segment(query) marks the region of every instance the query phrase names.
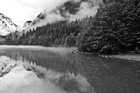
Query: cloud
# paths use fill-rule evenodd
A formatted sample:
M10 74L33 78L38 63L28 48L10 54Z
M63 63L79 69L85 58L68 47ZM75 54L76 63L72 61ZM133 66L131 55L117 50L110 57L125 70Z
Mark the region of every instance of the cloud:
M22 25L23 25L25 21L26 23L26 21L35 19L37 15L45 9L45 11L49 12L59 7L64 5L66 2L71 1L77 2L84 1L84 2L89 1L96 1L94 0L0 0L1 4L0 2L0 13L3 13L4 14L13 20L16 24L21 26ZM95 13L91 14L89 10L87 10L90 9L83 6L87 6L87 5L83 3L81 4L80 5L80 10L76 11L76 15L74 16L70 14L71 15L66 15L72 18L70 19L73 19L77 17L77 18L80 17L82 18L87 12L88 14L92 15ZM49 18L50 18L49 21L53 20L53 18L55 18L59 20L61 19L61 20L65 17L60 16L60 11L57 11L57 16L55 16L55 13L50 13ZM94 10L96 8L91 8L90 10ZM84 13L85 11L85 14Z
M96 14L99 3L103 0L61 0L61 2L52 4L53 5L55 6L53 6L45 9L47 10L44 11L34 20L33 25L35 26L39 26L46 25L48 23L53 23L59 21L73 21L77 19L81 19L86 17L89 16L94 16ZM59 0L55 0L56 2Z
M64 3L65 2L69 1L67 0L18 0L18 4L19 3L22 5L34 8L35 9L40 10L40 12L44 10L42 9L45 9L49 11Z
M66 0L0 0L0 13L2 13L11 18L15 23L19 25L23 25L26 21L35 19L37 15L45 9L50 10L57 6L58 5L59 5L63 2L68 1Z
M86 2L82 2L80 5L79 11L74 15L70 15L70 16L69 20L72 21L76 20L77 19L81 19L86 17L87 16L94 16L96 14L98 6L90 7L92 5L88 5L90 4Z
M19 0L0 0L1 4L0 2L0 13L1 13L11 18L16 24L20 25L24 24L22 23L28 19L31 19L29 15L33 15L31 13L35 10L33 8L22 5L17 2Z

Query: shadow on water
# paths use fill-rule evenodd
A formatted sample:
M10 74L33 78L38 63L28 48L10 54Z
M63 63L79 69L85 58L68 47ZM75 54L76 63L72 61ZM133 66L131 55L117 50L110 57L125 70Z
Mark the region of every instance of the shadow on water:
M123 60L120 59L102 58L95 55L74 54L67 52L66 52L47 50L17 49L4 49L6 50L1 50L0 55L3 56L10 58L10 60L15 60L17 64L19 62L23 63L24 70L25 68L27 72L34 72L37 77L47 85L42 85L44 86L49 85L47 86L52 86L51 84L56 85L59 90L61 92L58 92L58 90L49 92L47 93L136 93L140 93L140 66L139 62ZM20 93L20 92L10 92L13 93ZM52 90L56 89L52 87L51 90ZM32 93L37 93L37 92L33 92L29 91ZM45 93L47 92L38 92L40 93ZM22 92L21 93L25 93L26 92Z

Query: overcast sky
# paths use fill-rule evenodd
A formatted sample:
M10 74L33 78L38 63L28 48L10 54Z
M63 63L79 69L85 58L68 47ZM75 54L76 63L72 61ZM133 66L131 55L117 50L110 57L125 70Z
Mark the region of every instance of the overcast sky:
M49 10L55 7L61 3L66 1L68 0L0 0L0 13L4 14L10 18L18 25L22 26L24 23L25 22L29 20L34 20L32 19L36 18L37 15L45 9L48 9Z

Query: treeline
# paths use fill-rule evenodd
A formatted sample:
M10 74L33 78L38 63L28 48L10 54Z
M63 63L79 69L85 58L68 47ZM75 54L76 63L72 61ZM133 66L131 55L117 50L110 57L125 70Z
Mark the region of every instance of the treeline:
M23 35L19 35L16 33L12 33L8 35L6 40L8 45L9 44L13 44L34 45L55 46L60 46L58 45L65 46L77 46L80 51L87 52L93 52L107 54L114 54L114 53L134 51L138 52L140 48L140 1L138 0L118 0L113 0L109 2L109 0L104 0L104 2L108 2L107 4L101 4L95 17L88 17L84 19L75 21L70 23L64 22L60 22L53 24L49 24L45 26L41 27L39 27L31 31L21 34Z
M35 29L33 29L29 31L23 31L22 33L18 32L11 33L7 36L6 41L6 43L12 45L10 44L15 45L41 45L49 47L52 46L69 46L67 47L75 46L76 44L76 40L78 35L87 24L89 24L89 20L92 19L88 17L86 18L85 18L81 20L77 20L69 23L65 21L63 21L51 24L47 24L47 25L42 27L38 27ZM86 25L84 24L87 23Z
M6 36L0 36L0 45L4 45L5 44L5 40Z

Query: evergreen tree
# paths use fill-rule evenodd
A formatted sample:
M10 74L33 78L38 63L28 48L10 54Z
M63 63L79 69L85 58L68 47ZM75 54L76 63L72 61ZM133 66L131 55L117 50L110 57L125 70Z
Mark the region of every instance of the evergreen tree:
M67 37L65 41L65 46L70 46L68 47L75 46L76 42L76 38L75 37L72 33L68 36Z

